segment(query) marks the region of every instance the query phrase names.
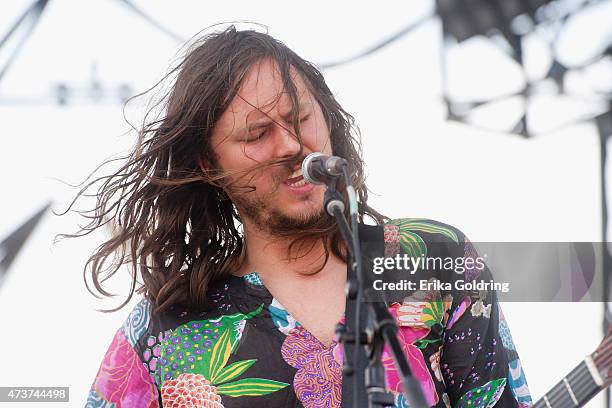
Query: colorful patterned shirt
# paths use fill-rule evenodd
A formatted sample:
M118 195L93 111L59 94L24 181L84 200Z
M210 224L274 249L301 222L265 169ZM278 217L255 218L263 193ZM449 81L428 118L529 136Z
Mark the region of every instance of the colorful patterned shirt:
M312 408L341 407L343 346L335 340L327 347L301 326L269 292L256 271L241 277L232 275L214 283L208 292L214 308L204 311L195 311L177 306L160 315L152 315L150 302L144 299L135 307L112 341L92 386L87 402L88 407L242 407L299 407ZM531 400L519 358L494 291L432 290L413 291L400 302L389 303L389 310L399 326L399 339L414 376L419 380L429 405L433 407L528 407ZM384 225L385 257L429 251L429 255L448 256L477 256L472 244L457 228L436 221L424 219L397 219ZM395 397L395 407L409 407L402 393L401 379L386 348L383 354L386 387ZM466 281L491 278L489 269L466 269L460 276ZM449 275L440 275L442 281L456 279L456 271ZM428 242L442 243L433 248Z

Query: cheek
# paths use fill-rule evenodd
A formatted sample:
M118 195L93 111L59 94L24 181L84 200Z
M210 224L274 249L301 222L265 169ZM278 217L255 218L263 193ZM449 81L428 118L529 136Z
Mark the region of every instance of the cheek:
M332 155L332 148L331 143L329 139L328 137L327 142L326 142L323 149L320 150L325 154L330 155Z
M267 167L252 169L260 163L269 160L261 148L252 147L245 150L242 146L230 151L226 151L225 160L220 161L220 167L227 171L237 171L238 173L230 177L231 182L235 183L235 186L256 186L257 192L266 191L271 185L274 177L271 173L271 169Z
M331 145L328 130L324 119L320 118L321 119L309 121L306 125L302 127L302 135L304 138L304 144L314 151L318 151L327 154L331 154Z
M221 153L219 157L223 157L220 162L221 167L227 170L246 170L266 160L268 154L265 150L265 148L260 145L254 144L244 144L240 143L230 147Z
M264 162L268 161L272 159L272 153L269 144L265 143L251 143L242 145L237 151L237 155L239 155L245 163L248 163L247 166L253 166L258 164Z

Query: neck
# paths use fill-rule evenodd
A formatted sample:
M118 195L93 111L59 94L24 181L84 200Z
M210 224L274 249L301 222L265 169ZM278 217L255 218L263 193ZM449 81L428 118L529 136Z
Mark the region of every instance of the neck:
M246 249L246 256L244 264L240 270L241 274L257 271L265 287L287 312L326 347L331 345L336 325L343 315L345 308L346 263L331 253L325 263L325 250L324 243L319 241L306 245L297 244L297 252L288 253L290 244L296 237L283 237L279 239L245 222L244 226Z
M325 249L324 244L321 240L308 243L296 243L290 253L289 248L295 237L283 237L273 236L245 220L244 226L246 249L246 257L244 262L237 274L242 275L256 270L267 285L280 281L296 283L322 280L329 276L332 271L336 271L345 264L341 259L337 257L330 251L328 260L325 264Z

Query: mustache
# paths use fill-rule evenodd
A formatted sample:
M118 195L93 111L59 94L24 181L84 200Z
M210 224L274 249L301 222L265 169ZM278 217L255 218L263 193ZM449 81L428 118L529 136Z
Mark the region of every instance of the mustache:
M302 155L298 158L293 159L287 159L287 161L283 162L278 165L280 167L278 171L273 172L272 176L274 181L279 183L285 180L296 170L301 167L301 165L307 155Z
M251 168L240 171L232 177L228 177L225 187L230 193L236 194L247 193L256 191L256 187L253 184L253 180L264 171L269 170L270 174L273 193L279 189L281 185L294 171L300 167L306 156L307 155L303 154L297 157L292 157L271 161L268 164L260 163Z

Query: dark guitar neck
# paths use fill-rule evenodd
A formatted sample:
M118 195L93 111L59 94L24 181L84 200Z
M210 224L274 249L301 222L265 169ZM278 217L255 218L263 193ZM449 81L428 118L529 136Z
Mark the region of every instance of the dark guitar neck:
M561 408L582 407L600 391L604 388L604 384L593 361L589 357L572 370L565 378L558 383L546 394L531 407L535 408Z

